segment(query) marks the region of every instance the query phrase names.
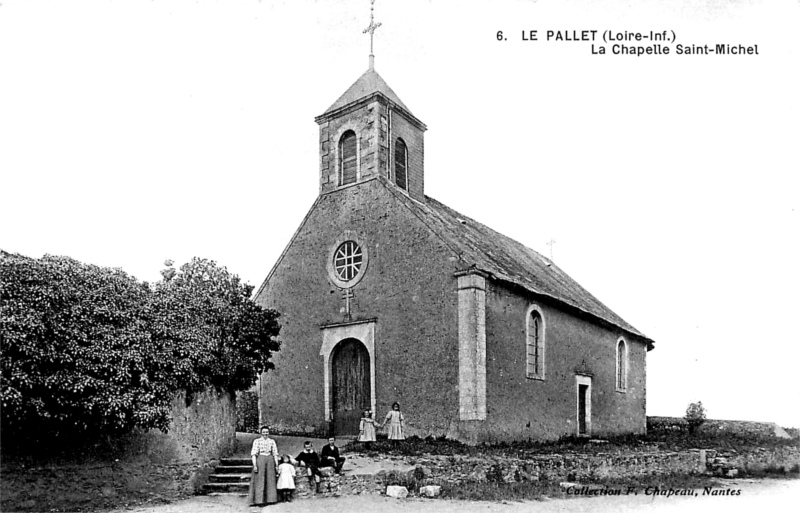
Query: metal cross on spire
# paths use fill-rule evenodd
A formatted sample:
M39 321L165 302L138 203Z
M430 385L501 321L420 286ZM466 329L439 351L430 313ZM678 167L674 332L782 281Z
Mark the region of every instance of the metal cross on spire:
M383 24L379 23L381 22L375 23L374 18L374 6L375 0L371 0L371 4L370 23L368 27L362 31L365 33L370 32L370 46L369 65L369 69L374 69L374 56L373 52L374 32L378 28Z

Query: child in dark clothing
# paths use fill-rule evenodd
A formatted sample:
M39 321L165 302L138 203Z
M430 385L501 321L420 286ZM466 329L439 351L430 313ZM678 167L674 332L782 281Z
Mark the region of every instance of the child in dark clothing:
M304 450L295 458L299 465L307 468L307 474L309 477L313 477L316 484L316 491L320 493L320 473L319 468L321 464L319 455L314 450L310 441L306 441L304 444Z

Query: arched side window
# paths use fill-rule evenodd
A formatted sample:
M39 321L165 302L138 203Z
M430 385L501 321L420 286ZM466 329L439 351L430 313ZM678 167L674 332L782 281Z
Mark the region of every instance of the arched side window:
M339 143L339 161L340 185L345 185L355 183L357 178L357 169L358 165L357 150L357 138L354 131L348 130L342 136Z
M398 138L395 143L394 161L395 175L395 181L398 187L403 189L407 189L407 179L408 157L407 147L403 139Z
M526 336L527 334L526 349L526 377L534 379L544 379L545 373L545 328L542 314L537 307L533 306L529 311L527 317Z
M620 338L617 343L616 352L616 390L622 392L627 390L628 355L627 345L624 339Z

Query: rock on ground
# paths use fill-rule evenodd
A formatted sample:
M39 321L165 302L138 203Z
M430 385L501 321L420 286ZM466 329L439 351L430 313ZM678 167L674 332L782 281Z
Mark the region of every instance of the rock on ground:
M406 487L400 486L387 486L386 493L387 496L402 499L406 498L408 495L408 491Z
M441 490L441 486L430 485L428 486L424 486L419 489L420 496L431 497L436 497L440 494Z

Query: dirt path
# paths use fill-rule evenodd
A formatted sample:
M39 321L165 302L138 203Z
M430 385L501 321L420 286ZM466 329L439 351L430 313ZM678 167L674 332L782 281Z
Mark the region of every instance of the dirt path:
M428 513L482 513L491 512L518 513L534 511L545 513L653 511L657 512L704 513L721 510L727 512L778 511L787 509L800 498L800 480L743 480L727 482L716 490L740 491L738 495L703 495L702 490L698 490L698 496L674 497L649 496L641 489L637 495L632 494L619 497L602 497L520 502L472 502L414 499L398 500L376 495L353 496L334 498L298 500L289 504L279 504L261 509L247 507L245 498L225 496L196 497L168 505L117 510L111 513L195 513L308 512L312 513L351 512L409 513L420 511Z

